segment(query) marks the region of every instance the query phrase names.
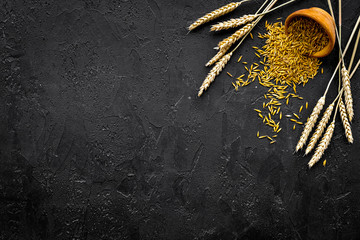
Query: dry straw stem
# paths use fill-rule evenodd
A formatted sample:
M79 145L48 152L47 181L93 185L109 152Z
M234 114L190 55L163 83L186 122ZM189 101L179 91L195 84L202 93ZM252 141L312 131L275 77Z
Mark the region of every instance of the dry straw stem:
M346 108L349 118L349 120L351 123L354 115L353 105L353 101L351 92L350 81L349 73L345 67L344 65L341 70L342 76L343 85L344 89L345 103Z
M345 130L345 134L347 139L349 143L353 143L353 137L351 127L349 121L347 117L346 108L344 103L341 97L340 98L339 109L340 115L343 125L343 126Z
M244 16L239 18L233 19L231 19L227 21L221 22L212 26L211 29L211 31L218 31L237 27L250 22L254 20L257 16L258 15L244 15Z
M223 48L219 50L217 54L210 60L207 62L205 66L207 67L212 65L216 62L223 56L224 56L226 52L227 52L230 47L230 46Z
M198 93L198 97L200 97L205 90L210 86L211 82L213 82L215 78L222 70L230 59L232 55L232 51L221 58L211 70L207 76L202 84Z
M315 124L320 113L325 103L325 95L319 99L312 112L306 123L300 138L297 144L295 152L296 151L297 153L300 149L304 148L303 147L306 143L308 137Z
M311 159L308 163L309 168L310 168L316 163L320 160L324 152L327 148L330 143L334 130L335 124L335 120L333 120L326 130L326 131L317 148L314 154Z
M349 72L350 71L352 66L355 55L359 41L360 37L360 31L358 31L358 33L354 46L352 54L348 68Z
M322 118L318 124L316 129L310 140L305 152L305 156L306 155L311 152L311 151L315 146L318 140L322 135L331 116L335 103L334 101L333 103L329 105L329 106L324 113Z
M218 43L218 47L221 49L232 46L232 45L252 29L255 24L255 22L251 22L253 23L249 23L242 28L238 30L233 34L227 38Z
M235 10L238 7L244 2L248 1L250 0L244 0L240 2L233 2L226 5L209 13L198 19L188 27L189 31L191 31L197 27L205 23L215 19L230 12Z
M360 16L359 16L356 22L352 32L349 38L345 48L342 54L343 58L344 57L349 47L353 37L354 36L357 29L360 23ZM324 95L326 95L333 80L338 69L339 68L342 61L343 60L340 60L337 65L330 80L329 81L326 89ZM355 68L356 70L356 67Z

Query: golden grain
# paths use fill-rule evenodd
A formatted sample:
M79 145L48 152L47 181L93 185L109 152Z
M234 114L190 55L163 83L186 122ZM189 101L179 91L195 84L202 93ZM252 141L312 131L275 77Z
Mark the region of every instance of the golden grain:
M303 18L293 20L289 27L289 34L286 36L283 23L279 22L273 24L265 23L267 33L263 34L259 34L259 38L263 38L266 40L265 44L262 48L254 47L256 56L260 58L260 64L264 65L263 70L256 69L257 77L260 85L269 88L267 94L263 94L265 99L271 100L263 103L263 108L267 107L269 112L268 116L263 119L264 123L273 128L274 132L280 131L279 125L275 125L275 122L271 122L271 115L280 114L278 119L282 120L282 113L279 108L273 108L282 104L277 100L284 99L286 104L289 105L290 97L295 98L304 99L297 94L297 85L304 85L317 74L321 63L319 59L307 56L317 51L324 47L329 41L327 35L319 25L312 20ZM255 62L249 69L248 79L250 79L255 71L253 65L258 66ZM293 118L293 122L301 125L302 123ZM294 112L294 116L298 119L300 119L298 114ZM299 110L299 114L304 109L302 105ZM293 90L293 94L288 92ZM308 104L306 103L306 109Z

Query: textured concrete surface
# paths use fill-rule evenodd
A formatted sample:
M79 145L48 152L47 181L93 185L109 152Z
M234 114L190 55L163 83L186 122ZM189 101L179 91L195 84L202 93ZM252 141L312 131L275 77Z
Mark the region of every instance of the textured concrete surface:
M355 143L348 146L338 118L333 140L325 155L327 167L317 164L312 170L308 170L306 164L310 158L292 153L301 130L292 131L292 125L285 123L276 144L271 145L256 138L256 131L263 128L252 109L262 103L261 95L267 90L253 84L234 93L229 75L221 74L202 98L196 98L197 90L209 70L203 66L215 52L212 47L230 32L209 34L209 24L187 35L186 27L199 16L229 2L212 0L191 1L135 0L40 1L2 0L0 4L0 110L0 239L281 239L360 239L360 212L359 106L358 102L360 73L356 73L352 86L355 103L355 119L352 125ZM323 60L324 73L299 90L312 107L321 95L335 65L338 52L334 52ZM360 1L343 0L343 37L348 37L360 10ZM240 54L252 62L252 45L262 45L259 40L248 39L236 53L225 70L239 76L244 69L235 61ZM265 17L270 23L300 8L318 6L327 9L326 1L307 1L303 0ZM222 19L255 12L261 1L253 0ZM253 32L264 32L263 20ZM337 87L335 83L328 96L334 97ZM297 109L302 102L296 101L289 107Z

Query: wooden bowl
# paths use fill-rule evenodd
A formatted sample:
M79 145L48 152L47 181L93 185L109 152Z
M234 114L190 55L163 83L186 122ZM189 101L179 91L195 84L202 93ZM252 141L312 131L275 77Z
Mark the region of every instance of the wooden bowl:
M287 35L288 33L288 28L290 23L294 18L299 17L306 17L311 19L315 21L324 29L327 34L329 38L329 43L321 50L309 56L320 58L320 57L328 56L333 49L335 44L336 39L335 30L335 22L331 15L324 10L320 8L314 7L311 8L307 9L302 9L294 12L287 17L285 23L285 31Z

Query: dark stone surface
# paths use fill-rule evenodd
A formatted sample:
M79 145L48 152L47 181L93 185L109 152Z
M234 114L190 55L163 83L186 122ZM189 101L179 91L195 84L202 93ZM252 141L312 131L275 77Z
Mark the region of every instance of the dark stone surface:
M292 124L284 122L277 144L271 145L256 138L256 130L264 128L252 109L262 103L261 95L267 90L253 84L234 93L231 83L231 78L224 73L219 76L202 98L196 98L197 90L209 70L202 66L216 52L211 48L229 33L208 34L209 24L187 35L186 27L199 16L227 3L223 0L192 1L130 0L45 1L1 0L0 5L0 44L1 50L0 77L0 235L0 239L267 239L360 239L360 216L359 105L359 73L355 75L352 87L355 103L355 119L352 125L355 143L347 145L339 118L333 140L325 155L327 167L318 164L310 171L305 164L311 158L292 153L301 130L291 131ZM323 92L339 54L335 51L323 60L324 73L299 90L312 107ZM347 39L360 11L359 1L343 0L343 37ZM262 44L249 38L236 53L225 70L237 75L243 70L236 60L240 54L248 61L253 61L251 46ZM300 8L318 6L327 9L326 1L315 0L298 2L265 17L270 23ZM261 2L253 0L222 19L255 12ZM254 29L255 33L264 31L264 20ZM303 103L294 101L290 108L297 109ZM333 85L328 100L335 95L337 86Z

